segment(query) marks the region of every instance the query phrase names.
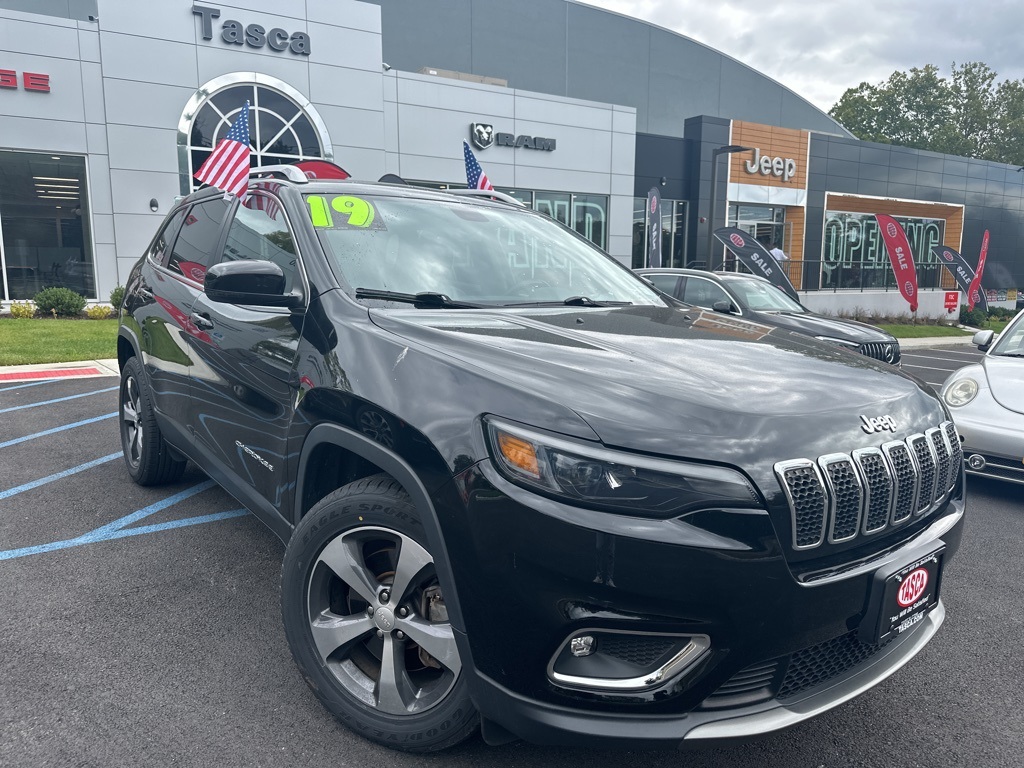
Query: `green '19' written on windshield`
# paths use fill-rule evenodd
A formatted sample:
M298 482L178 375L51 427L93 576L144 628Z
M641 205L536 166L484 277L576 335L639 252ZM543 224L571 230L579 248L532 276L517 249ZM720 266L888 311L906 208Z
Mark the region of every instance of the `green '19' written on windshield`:
M365 229L386 230L386 226L370 201L356 196L346 195L337 195L329 198L318 195L307 195L306 199L313 225L318 228L367 230Z

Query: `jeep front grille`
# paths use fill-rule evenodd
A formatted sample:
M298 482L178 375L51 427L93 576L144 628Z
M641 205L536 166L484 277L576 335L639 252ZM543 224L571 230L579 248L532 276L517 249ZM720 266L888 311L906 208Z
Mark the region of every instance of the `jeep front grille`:
M844 543L863 535L877 534L932 510L943 500L959 478L963 454L953 423L945 421L940 427L877 447L858 449L850 455L839 453L821 456L816 461L801 459L778 462L774 468L786 496L792 519L794 550L805 550L820 546L827 538L830 543Z

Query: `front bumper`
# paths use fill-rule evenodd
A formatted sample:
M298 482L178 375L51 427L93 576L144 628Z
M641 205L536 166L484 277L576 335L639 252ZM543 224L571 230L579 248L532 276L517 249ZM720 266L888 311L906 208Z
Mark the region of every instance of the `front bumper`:
M500 730L540 744L679 747L686 743L752 737L791 726L859 695L906 664L934 635L946 615L941 601L919 624L882 647L860 648L841 664L799 686L788 684L787 671L796 656L841 642L856 643L857 630L867 618L872 579L878 569L905 561L928 544L944 543L946 563L959 546L964 509L961 480L950 500L900 540L887 542L875 555L814 572L813 580L793 572L768 513L754 509L721 511L686 521L638 519L570 507L510 485L484 462L461 476L460 489L465 514L457 526L446 526L445 535L463 610L464 629L459 642L473 698L485 721L484 737L498 742ZM711 648L677 677L647 691L590 691L559 685L550 673L553 656L573 634L594 629L638 635L706 636ZM764 686L735 695L734 683L766 667Z
M962 440L966 471L971 474L1024 484L1024 415L1004 409L992 400L989 392L985 390L979 396L986 395L983 403L974 403L954 411L954 424Z

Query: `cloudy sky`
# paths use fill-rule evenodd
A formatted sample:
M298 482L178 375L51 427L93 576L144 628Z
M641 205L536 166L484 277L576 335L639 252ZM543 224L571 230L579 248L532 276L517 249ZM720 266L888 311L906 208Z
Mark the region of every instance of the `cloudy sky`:
M705 0L580 0L586 3L659 25L710 46L775 79L827 112L842 96L845 91L862 83L879 84L895 72L934 63L948 77L952 63L984 62L997 73L999 80L1024 78L1024 56L1021 51L1024 34L1024 4L1017 0L895 0L777 0L768 3L749 0L719 0L716 4Z

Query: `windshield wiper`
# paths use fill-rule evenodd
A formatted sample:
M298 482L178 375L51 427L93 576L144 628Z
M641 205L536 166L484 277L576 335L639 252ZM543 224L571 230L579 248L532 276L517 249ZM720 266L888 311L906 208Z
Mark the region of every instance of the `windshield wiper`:
M544 306L573 306L596 307L608 307L632 305L632 302L626 301L601 301L592 299L588 296L572 296L560 301L540 301L516 303L505 304L502 306L511 307Z
M413 294L377 289L357 288L355 294L356 299L372 299L413 304L420 307L429 308L480 308L487 305L477 304L454 300L445 294L438 292L421 292Z
M1008 352L1004 353L1000 353L994 356L999 356L1017 358L1024 358L1024 353L1018 352Z

